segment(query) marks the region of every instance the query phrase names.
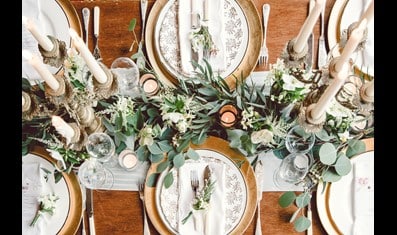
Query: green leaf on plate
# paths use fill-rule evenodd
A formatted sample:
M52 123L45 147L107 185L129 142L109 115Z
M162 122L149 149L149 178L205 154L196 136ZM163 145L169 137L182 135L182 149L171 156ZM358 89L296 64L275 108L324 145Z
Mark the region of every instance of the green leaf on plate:
M54 177L55 183L58 183L62 178L62 173L58 171L55 171L54 173Z
M164 161L164 162L159 163L156 169L156 172L159 173L163 172L169 165L170 163L168 161Z
M187 155L190 159L197 160L199 159L199 154L194 150L190 148L189 149L186 154L187 154Z
M346 152L346 156L349 158L353 157L354 156L362 153L365 152L366 148L365 144L363 141L354 139L352 139L348 141L348 147Z
M341 176L347 175L351 170L352 166L350 161L346 156L345 154L341 153L334 166L337 173Z
M296 205L300 208L302 208L308 205L310 201L311 197L310 193L308 192L304 192L306 193L301 193L300 195L296 197Z
M323 172L323 176L322 174L323 181L328 182L336 182L340 180L341 178L341 176L336 173L334 169L335 168L329 167L327 171Z
M331 165L334 163L335 163L337 156L337 151L333 144L329 143L325 143L320 147L319 154L320 160L323 164L327 165Z
M178 153L177 156L176 154L173 160L174 166L177 168L182 167L180 166L184 165L185 159L182 153Z
M159 173L152 173L148 178L146 184L149 187L155 187Z
M296 194L294 192L290 191L288 192L286 192L280 197L278 202L281 207L285 208L292 204L296 198Z
M311 221L307 218L304 216L302 216L298 218L294 223L294 227L297 232L302 232L306 230L310 227L311 223Z
M135 29L136 23L136 18L133 18L130 22L129 24L128 31L133 31Z
M168 172L164 179L164 184L165 188L168 188L173 184L174 180L173 175L171 170L170 172Z

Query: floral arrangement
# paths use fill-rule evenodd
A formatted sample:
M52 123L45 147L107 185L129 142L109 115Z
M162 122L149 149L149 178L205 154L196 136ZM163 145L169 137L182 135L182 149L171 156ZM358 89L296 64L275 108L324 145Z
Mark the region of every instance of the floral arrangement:
M84 62L77 53L70 50L64 66L64 73L73 91L72 99L78 104L92 106L96 116L100 117L107 132L113 137L118 153L127 148L134 150L141 161L147 161L158 164L156 172L149 176L147 185L154 186L158 176L167 168L180 168L187 158L196 159L200 156L190 147L191 143L199 145L204 142L208 135L212 135L228 140L231 147L243 152L249 158L253 158L251 162L255 166L259 153L271 151L280 159L289 154L285 147L285 138L289 129L297 124L298 113L295 109L314 96L308 95L318 89L315 73L298 68L290 68L280 59L272 67L268 79L271 85L270 94L266 91L269 84L259 86L248 84L239 78L235 78L236 88L232 91L222 77L213 72L210 64L204 58L204 66L192 61L196 69L194 78L178 77L179 86L175 88L165 87L159 82L161 89L155 96L149 96L141 89L140 96L130 97L117 94L106 98L97 97L92 88L92 75L85 68ZM365 144L359 139L372 137L372 128L353 132L352 124L357 121L357 110L348 109L334 100L332 106L327 110L325 123L321 131L315 133L316 141L311 153L314 161L306 177L300 183L304 183L305 192L297 197L288 192L280 200L280 205L287 206L296 201L299 208L305 207L310 199L311 191L319 181L335 182L351 170L349 158L365 150ZM40 144L59 153L63 158L65 165L61 170L69 172L89 157L85 149L77 150L70 148L50 124L50 116L54 114L60 115L67 121L79 121L71 106L56 105L47 98L42 83L32 87L27 80L23 77L22 89L33 96L39 106L38 114L31 118L24 118L22 124L22 154L25 155L29 150L29 146ZM230 127L224 127L220 121L219 110L226 105L233 105L238 111L235 124ZM306 229L307 221L303 217L296 220L299 230ZM168 174L165 181L168 188L173 182L172 175ZM144 72L156 75L152 70L145 68Z
M30 224L30 226L34 226L40 217L45 213L47 213L51 215L51 217L54 213L56 208L56 201L59 200L59 197L54 194L48 194L46 195L40 196L38 200L40 204L39 203L39 208L34 218Z
M216 55L218 50L215 44L209 31L208 26L204 25L200 25L202 26L197 30L191 31L189 35L189 38L191 42L192 48L194 52L197 52L202 49L206 53L204 54L212 55ZM204 24L204 23L205 22L201 23Z

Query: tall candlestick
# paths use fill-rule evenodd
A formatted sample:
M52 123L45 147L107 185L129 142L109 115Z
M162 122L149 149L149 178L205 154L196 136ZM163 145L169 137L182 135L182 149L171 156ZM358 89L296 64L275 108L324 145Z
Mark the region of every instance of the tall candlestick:
M50 39L39 32L32 20L24 16L22 16L22 21L24 25L31 33L38 42L41 47L46 51L52 51L54 47L54 46Z
M367 21L367 25L373 18L374 14L374 0L372 0L370 4L364 13L360 18L359 22L360 22L364 19L368 20Z
M204 0L204 14L203 12L204 17L203 17L204 19L202 20L207 21L209 20L209 0Z
M64 121L61 117L57 116L52 116L52 124L55 128L59 134L60 134L66 139L67 143L70 143L71 140L75 134L75 133L72 127Z
M28 51L23 49L22 53L23 57L27 60L29 64L31 64L40 75L41 77L52 90L57 91L60 85L54 76L42 62L38 57L32 54Z
M332 100L339 90L343 85L347 77L347 73L343 72L344 73L337 73L336 76L332 82L326 89L316 104L311 111L310 115L312 119L316 120L320 118L325 112L329 105L331 100Z
M73 29L69 28L69 33L73 41L73 44L80 53L87 65L89 69L90 70L97 81L102 84L106 83L107 79L107 76L93 56L87 47L84 42Z
M367 19L364 18L359 24L358 27L353 30L344 48L343 47L343 51L338 59L335 64L335 69L336 73L341 71L353 52L361 41L363 37L364 33L367 23Z
M374 78L372 81L368 83L368 84L365 88L365 94L368 96L372 96L373 98L374 94Z
M318 18L321 12L325 2L325 0L317 0L312 10L309 14L302 27L299 32L298 37L297 35L295 43L293 47L293 48L296 53L301 53L304 49L307 43L308 37L309 37Z

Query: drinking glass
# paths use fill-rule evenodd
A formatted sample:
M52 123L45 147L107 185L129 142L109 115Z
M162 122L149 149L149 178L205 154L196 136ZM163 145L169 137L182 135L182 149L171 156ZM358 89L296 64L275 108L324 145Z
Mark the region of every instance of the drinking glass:
M103 163L108 162L115 154L115 145L113 140L108 134L104 133L98 133L96 132L89 135L87 141L86 145L86 149L89 155L94 158Z
M297 153L291 153L285 157L282 161L280 165L277 169L274 174L274 181L275 185L281 189L288 189L292 184L296 184L303 180L308 172L310 165L310 158L307 154Z
M116 75L118 83L119 90L119 94L128 96L135 97L140 94L139 87L139 76L140 78L138 66L136 65L134 61L127 57L120 57L115 59L111 65L111 69L112 73Z
M291 153L300 153L304 154L309 152L312 148L314 145L315 141L315 137L314 133L309 133L304 130L300 125L296 125L288 131L286 138L285 143L287 150Z
M80 181L86 188L95 189L103 188L105 189L109 189L113 186L113 182L114 180L112 172L108 169L101 163L95 159L87 159L85 162L80 165L78 172L78 176Z

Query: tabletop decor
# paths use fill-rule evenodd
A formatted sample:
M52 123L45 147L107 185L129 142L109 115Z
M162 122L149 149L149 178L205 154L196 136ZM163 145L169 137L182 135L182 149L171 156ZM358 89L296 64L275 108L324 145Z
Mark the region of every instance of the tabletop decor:
M56 201L60 198L54 194L46 194L48 195L43 195L39 197L38 201L40 202L38 211L37 212L35 216L30 225L30 226L34 226L40 217L46 213L50 214L51 216L55 213L56 207Z

